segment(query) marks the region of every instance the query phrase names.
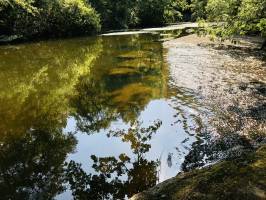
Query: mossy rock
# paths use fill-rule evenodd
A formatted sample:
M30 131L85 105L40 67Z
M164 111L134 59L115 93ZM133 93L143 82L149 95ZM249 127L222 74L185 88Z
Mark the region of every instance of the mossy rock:
M186 173L180 174L174 178L168 180L142 193L136 195L131 198L133 200L161 200L165 199L170 200L170 199L187 200L196 200L200 199L205 200L240 200L244 199L253 200L266 200L266 144L254 152L247 152L237 159L224 161L207 168L199 169Z

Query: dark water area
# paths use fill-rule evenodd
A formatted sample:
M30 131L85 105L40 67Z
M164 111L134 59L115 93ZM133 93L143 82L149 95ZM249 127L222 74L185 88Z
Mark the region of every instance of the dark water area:
M208 145L214 136L210 132L212 126L208 119L216 115L212 107L204 103L202 94L196 92L185 85L178 85L166 57L168 51L162 46L166 37L178 37L183 31L175 31L170 33L153 33L105 36L49 41L0 47L0 175L0 196L4 199L90 199L124 199L153 186L183 171L209 164L218 160L219 148L224 148L222 142L215 146ZM239 146L240 142L247 148L249 142L239 136L225 140L233 146ZM180 77L187 74L178 73ZM260 85L263 91L264 86Z

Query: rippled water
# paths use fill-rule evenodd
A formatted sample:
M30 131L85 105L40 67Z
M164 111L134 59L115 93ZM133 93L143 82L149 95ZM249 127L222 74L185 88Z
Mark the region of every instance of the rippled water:
M203 47L187 45L180 43L177 48L164 48L163 43L166 39L179 37L184 32L176 30L171 32L113 35L50 41L0 47L0 126L1 130L0 141L1 145L0 150L0 190L1 196L7 199L71 199L75 197L79 199L121 199L129 197L173 176L181 171L205 165L221 159L219 147L215 146L214 138L225 132L235 135L235 126L227 126L240 121L231 119L233 115L228 111L242 108L234 103L237 97L239 103L248 92L259 91L246 101L251 105L258 103L259 97L262 114L254 114L261 117L244 123L237 137L226 137L225 141L231 145L226 151L233 146L247 146L242 136L251 129L261 133L265 132L265 68L260 67L241 69L241 73L231 64L239 61L226 51L210 50ZM248 120L249 118L241 111L242 120ZM225 131L223 126L229 129ZM237 112L233 113L238 117Z

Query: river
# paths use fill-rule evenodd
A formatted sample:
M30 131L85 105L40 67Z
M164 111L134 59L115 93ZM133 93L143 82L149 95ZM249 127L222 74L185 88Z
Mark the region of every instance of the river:
M180 172L212 164L228 156L239 154L241 149L256 145L265 138L266 78L264 56L255 56L242 50L215 49L197 45L189 39L192 29L136 31L128 34L107 34L103 36L43 41L14 45L0 46L0 125L1 129L0 140L0 180L1 196L5 199L83 199L121 199L128 198L161 182L174 176Z

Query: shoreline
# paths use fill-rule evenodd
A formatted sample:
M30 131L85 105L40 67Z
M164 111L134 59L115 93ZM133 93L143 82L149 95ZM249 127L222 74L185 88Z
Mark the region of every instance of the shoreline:
M59 37L38 37L26 38L22 36L14 35L0 35L0 46L21 44L34 42L43 41L62 39L69 39L83 37L93 37L102 36L123 35L136 34L151 33L161 31L178 30L188 28L196 28L198 27L198 23L192 22L182 22L174 24L158 27L154 27L136 28L130 29L112 30L108 30L94 34L88 35L78 35Z
M237 199L248 197L251 199L265 199L266 197L266 168L266 138L264 134L264 140L260 143L254 143L254 147L250 148L244 148L240 156L233 159L223 159L214 164L202 168L180 173L175 177L169 179L145 191L133 196L130 200L159 200L178 199L182 200L195 199L233 199L237 193ZM164 48L168 51L167 55L169 64L175 68L175 62L179 65L185 65L185 69L191 66L187 63L186 59L192 59L191 63L195 62L192 55L197 55L203 57L204 59L208 58L213 59L214 54L208 53L209 50L214 51L218 54L222 54L227 51L237 51L257 54L260 46L264 40L253 37L246 37L236 38L237 44L232 44L229 40L221 43L211 40L207 37L200 37L194 34L190 35L167 41L163 43ZM263 70L266 64L259 59L249 54L250 58L246 60L240 60L237 62L229 60L224 61L221 65L229 65L240 67L248 67L252 65ZM176 71L177 80L180 84L185 81L179 76L183 71ZM192 48L206 49L200 53L190 52ZM262 75L260 79L263 89L266 81ZM263 112L263 107L259 107L258 113ZM266 118L262 113L261 119ZM243 133L247 138L250 135ZM196 60L201 60L202 58L197 57ZM192 82L186 86L190 86L194 83ZM265 102L265 98L263 98L261 103ZM187 57L183 61L181 57ZM205 65L204 62L200 64ZM248 182L250 184L244 184Z
M260 199L262 200L266 198L266 191L264 190L266 185L266 145L264 145L254 152L247 152L241 157L231 160L223 161L212 166L200 169L196 169L190 172L181 173L174 177L163 182L148 190L135 195L129 199L131 200L167 200L171 199L186 200L198 199L209 200L221 199L225 200L232 199Z

